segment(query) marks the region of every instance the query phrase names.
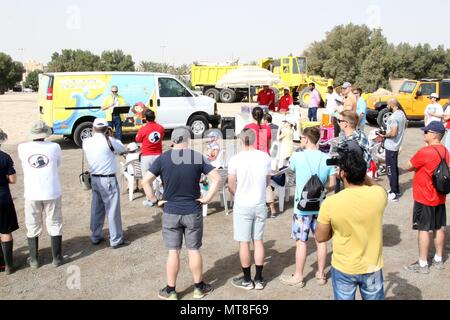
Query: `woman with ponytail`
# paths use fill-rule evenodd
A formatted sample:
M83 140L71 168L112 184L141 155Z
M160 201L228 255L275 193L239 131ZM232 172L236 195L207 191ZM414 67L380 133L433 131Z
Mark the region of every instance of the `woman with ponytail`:
M271 138L271 131L270 127L263 123L264 113L263 109L259 107L255 107L252 112L253 121L254 122L245 126L246 129L250 129L255 132L256 136L255 146L254 144L255 149L268 153L270 156Z

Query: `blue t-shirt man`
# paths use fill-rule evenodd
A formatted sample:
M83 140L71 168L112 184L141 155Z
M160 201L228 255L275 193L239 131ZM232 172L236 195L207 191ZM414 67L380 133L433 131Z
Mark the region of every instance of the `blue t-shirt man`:
M329 177L336 173L335 167L331 166L327 166L326 162L330 157L318 150L303 150L305 151L295 153L291 158L290 166L296 175L296 192L294 212L297 215L305 216L318 215L320 211L310 211L306 212L298 210L297 207L301 197L300 197L306 184L314 174L317 174L321 181L325 185Z
M360 122L360 130L363 131L366 123L367 105L366 101L361 97L360 96L357 102L357 107L356 112L359 118L361 115L362 112L363 114L363 116Z
M202 205L196 200L201 198L200 185L200 179L202 174L207 175L215 169L201 153L188 149L183 149L179 150L170 150L164 153L154 161L149 171L156 177L161 176L164 187L163 200L167 201L164 206L164 212L168 214L185 215L190 215L202 212Z

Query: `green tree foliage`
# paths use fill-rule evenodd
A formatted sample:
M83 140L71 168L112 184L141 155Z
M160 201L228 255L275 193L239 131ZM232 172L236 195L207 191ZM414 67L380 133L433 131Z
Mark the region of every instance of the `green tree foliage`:
M374 91L381 87L389 89L388 82L389 78L407 78L411 79L430 78L450 78L450 51L441 46L434 49L428 44L421 44L414 46L404 43L397 45L389 44L380 29L371 30L366 26L349 24L336 27L326 34L326 38L322 41L313 43L303 54L308 57L310 74L317 74L334 79L336 85L340 85L345 81L349 81L369 92Z
M0 52L0 94L2 94L9 89L14 87L14 85L22 80L23 73L25 72L23 65L19 62L13 61L11 57L4 53Z
M184 64L180 66L175 66L148 61L142 61L138 67L138 71L145 72L152 72L167 73L175 75L180 77L183 76L190 74L190 67L191 66Z
M101 54L100 61L100 67L101 71L135 71L135 64L133 60L131 55L125 55L122 50L116 50L112 51L105 51Z
M41 70L34 70L28 74L24 83L24 87L26 88L30 88L34 91L38 91L39 85L39 74L43 73L42 72Z
M49 72L73 72L92 71L96 71L100 70L100 57L88 51L79 50L63 49L61 54L56 52L52 54L51 60L48 65Z

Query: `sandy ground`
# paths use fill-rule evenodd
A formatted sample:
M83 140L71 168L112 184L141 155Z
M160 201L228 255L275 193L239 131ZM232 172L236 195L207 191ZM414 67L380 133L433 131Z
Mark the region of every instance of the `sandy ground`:
M157 299L157 290L165 285L165 271L166 251L163 244L161 230L161 210L143 208L141 195L131 203L125 194L121 199L123 224L126 238L132 242L131 246L117 250L110 250L106 244L95 247L90 244L89 237L90 193L81 191L78 181L81 162L81 151L59 137L54 137L64 150L61 171L64 224L63 251L72 258L70 263L56 269L51 266L50 240L45 230L40 238L40 256L43 266L37 270L32 270L26 265L27 249L23 207L23 174L17 155L17 144L27 139L26 133L32 122L38 117L37 96L33 94L9 94L0 96L0 127L9 134L10 140L1 148L14 158L18 175L18 184L11 187L19 219L20 229L14 233L16 273L10 276L0 275L0 299ZM210 206L210 215L205 219L203 255L205 280L213 283L216 291L207 299L278 299L333 299L331 282L320 288L313 279L317 266L314 246L310 241L305 273L307 284L303 289L285 287L276 279L282 274L291 272L294 267L294 243L290 238L290 228L293 198L284 215L267 223L265 239L267 257L264 274L269 283L265 290L245 292L231 286L230 280L241 273L237 251L238 246L232 239L232 216L226 216L218 202ZM387 299L450 299L450 265L443 272L432 269L430 275L414 275L403 271L403 265L417 261L417 234L411 230L412 210L412 173L401 173L401 187L405 192L399 203L389 205L385 212L384 231L385 290ZM407 130L404 150L399 158L402 163L408 160L416 150L423 146L421 133L417 124ZM191 299L193 288L187 262L187 254L184 250L177 288L183 299ZM231 116L239 110L239 104L229 105L220 105L221 114ZM386 186L386 176L379 183ZM108 231L105 224L105 236Z

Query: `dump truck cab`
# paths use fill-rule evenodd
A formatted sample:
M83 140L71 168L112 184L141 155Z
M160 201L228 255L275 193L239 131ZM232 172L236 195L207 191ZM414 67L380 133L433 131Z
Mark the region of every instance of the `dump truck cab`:
M414 80L405 80L400 88L399 93L394 95L372 96L368 99L367 117L370 122L376 123L381 127L386 127L387 121L392 113L390 111L387 107L388 102L391 98L395 97L404 111L408 120L415 120L419 121L424 119L424 113L426 108L430 103L429 97L433 93L437 93L441 99L439 102L442 106L449 102L450 94L450 79L443 80L433 79L423 79L418 81Z

